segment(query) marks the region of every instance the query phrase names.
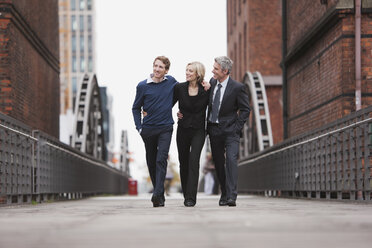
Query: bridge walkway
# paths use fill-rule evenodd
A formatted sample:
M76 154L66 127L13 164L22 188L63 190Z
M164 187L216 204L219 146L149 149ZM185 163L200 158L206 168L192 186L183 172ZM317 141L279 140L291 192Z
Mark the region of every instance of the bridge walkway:
M201 247L205 248L228 247L338 247L371 247L372 239L372 204L367 203L274 198L246 195L240 195L237 202L237 207L218 207L218 196L200 195L196 206L192 208L183 207L182 195L174 193L167 199L165 208L152 208L149 194L141 194L137 196L116 196L94 197L86 199L28 205L0 207L0 248L10 247L14 248L23 247L34 248L67 247L91 248L106 247L138 248L145 247Z

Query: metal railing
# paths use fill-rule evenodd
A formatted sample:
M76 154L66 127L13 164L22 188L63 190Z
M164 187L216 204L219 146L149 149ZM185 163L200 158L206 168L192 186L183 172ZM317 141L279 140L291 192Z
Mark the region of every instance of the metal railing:
M127 192L128 188L128 176L122 172L109 166L105 163L81 152L73 148L42 132L34 130L20 122L0 113L0 204L29 203L33 200L39 202L58 198L71 199L75 199L97 194L123 194Z
M239 162L239 172L238 191L262 194L273 196L300 197L324 199L343 199L371 201L372 175L372 106L370 106L318 129L290 139L257 153L253 154L245 160Z

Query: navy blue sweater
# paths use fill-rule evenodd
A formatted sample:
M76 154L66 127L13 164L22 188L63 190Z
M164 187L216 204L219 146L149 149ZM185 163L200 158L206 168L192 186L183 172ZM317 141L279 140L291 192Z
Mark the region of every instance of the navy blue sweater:
M137 85L136 92L136 96L133 104L132 111L137 131L144 128L154 128L159 127L170 126L174 124L172 116L173 98L173 93L174 87L178 82L171 76L167 75L165 80L161 82L157 83L147 83L147 80L142 81ZM141 113L142 109L147 112L147 116L141 120Z

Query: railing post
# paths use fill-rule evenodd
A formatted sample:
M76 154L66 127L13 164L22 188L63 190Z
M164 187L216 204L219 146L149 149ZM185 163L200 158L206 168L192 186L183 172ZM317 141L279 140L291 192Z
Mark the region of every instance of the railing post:
M35 130L32 132L32 136L38 140L34 142L33 151L33 160L32 187L33 191L32 192L34 196L36 202L40 202L41 201L40 196L40 144L39 135L40 137L39 131Z
M356 126L355 130L356 134L356 147L355 151L356 155L356 184L357 196L357 200L363 200L363 182L362 169L363 171L362 160L363 159L362 152L363 147L362 144L362 136L361 127Z
M372 178L372 173L370 161L370 158L372 158L371 149L372 151L372 123L366 123L363 128L364 132L364 148L363 146L364 154L364 178L363 182L364 188L364 192L365 200L371 201L371 187L372 181L371 176Z
M0 130L0 205L1 203L5 203L6 200L7 202L6 194L5 172L6 168L5 159L5 139L5 131L1 129Z
M337 146L337 151L336 149L337 159L336 163L337 165L337 178L336 187L337 195L337 199L340 200L342 199L342 195L343 179L343 160L344 156L343 151L343 132L337 134L337 141L338 139Z

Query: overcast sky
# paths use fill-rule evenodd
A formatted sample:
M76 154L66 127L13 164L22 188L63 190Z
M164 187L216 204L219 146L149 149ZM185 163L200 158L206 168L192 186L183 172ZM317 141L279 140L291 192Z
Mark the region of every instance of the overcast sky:
M137 0L133 1L121 0L96 0L96 36L97 42L96 46L97 58L96 62L98 82L100 86L107 86L109 94L113 95L113 113L115 120L115 138L117 150L119 146L121 130L127 130L129 137L129 148L135 161L130 165L134 179L141 181L146 170L145 151L143 143L135 128L131 110L135 96L136 86L139 82L147 78L152 71L152 64L155 57L159 55L167 56L171 62L169 74L173 76L180 82L185 82L185 68L187 63L194 61L201 61L206 66L206 80L212 76L211 70L215 57L227 54L226 30L226 0ZM172 160L178 163L178 159L175 139L177 126L175 123L170 153ZM173 110L176 121L177 104Z

